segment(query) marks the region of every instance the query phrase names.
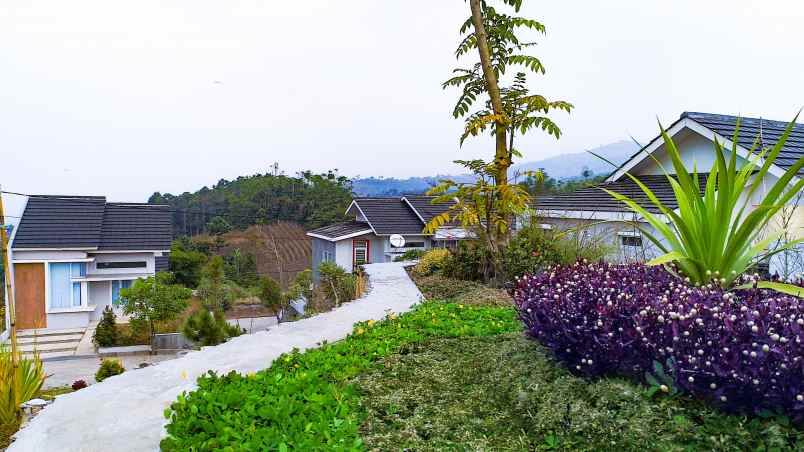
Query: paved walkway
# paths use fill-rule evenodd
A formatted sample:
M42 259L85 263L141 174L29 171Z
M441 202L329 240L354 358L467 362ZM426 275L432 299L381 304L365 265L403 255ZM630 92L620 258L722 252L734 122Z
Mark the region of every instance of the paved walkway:
M361 299L346 304L338 309L309 318L273 327L268 331L242 336L215 347L208 347L178 359L163 362L157 365L130 371L79 391L63 396L33 419L29 425L18 433L17 440L9 447L8 452L31 451L41 452L54 451L66 452L99 451L157 451L166 421L162 413L182 391L192 391L197 377L211 370L223 373L233 370L245 373L265 369L279 355L296 347L300 349L314 348L325 340L330 342L342 339L351 332L354 323L371 319L380 320L388 311L399 313L407 311L421 299L421 294L407 275L400 263L366 265L372 290Z

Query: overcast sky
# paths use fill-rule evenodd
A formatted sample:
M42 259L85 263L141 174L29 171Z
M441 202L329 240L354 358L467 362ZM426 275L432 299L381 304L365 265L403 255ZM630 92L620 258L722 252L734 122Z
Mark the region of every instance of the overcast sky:
M485 137L458 148L461 123L450 115L457 92L440 88L456 63L453 56L459 25L469 14L464 0L398 0L212 1L202 0L72 1L3 0L0 9L0 182L4 189L29 193L105 195L114 201L144 201L154 191L179 193L243 175L265 172L274 161L290 174L303 169L322 171L335 167L348 176L408 176L458 172L453 159L492 155L494 141ZM535 133L518 145L528 161L581 150L632 136L644 141L657 133L656 116L670 124L682 111L692 110L789 120L804 101L804 5L793 0L557 1L526 0L521 14L544 22L548 33L534 50L547 66L548 75L531 79L532 91L576 104L573 114L554 114L565 134L559 141Z

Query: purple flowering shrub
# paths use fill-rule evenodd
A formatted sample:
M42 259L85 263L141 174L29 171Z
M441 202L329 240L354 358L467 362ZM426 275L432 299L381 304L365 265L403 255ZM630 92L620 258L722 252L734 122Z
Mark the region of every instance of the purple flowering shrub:
M766 410L778 410L804 421L804 343L804 299L764 290L726 291L716 286L693 287L662 268L636 264L578 263L572 266L554 267L542 274L525 276L518 281L513 294L519 315L530 336L547 347L576 374L592 377L604 375L624 375L644 381L648 374L656 375L656 363L672 380L673 387L661 390L678 390L707 399L727 410L758 414Z

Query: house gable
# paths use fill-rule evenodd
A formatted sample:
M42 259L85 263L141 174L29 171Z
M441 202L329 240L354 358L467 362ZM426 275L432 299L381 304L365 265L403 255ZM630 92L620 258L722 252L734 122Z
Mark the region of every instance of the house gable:
M681 115L680 119L667 128L667 133L674 141L687 168L692 169L694 163L699 173L708 172L714 163L715 156L713 144L715 140L721 143L727 153L731 149L733 136L738 118L733 116L691 112L686 112ZM606 181L613 182L623 178L629 172L634 175L662 174L661 168L652 157L656 158L667 171L674 173L662 136L657 136L609 176ZM787 124L783 122L752 118L742 118L740 124L740 132L737 145L738 159L744 161L748 158L753 158L749 151L755 140L759 140L765 147L773 146L779 138ZM782 152L768 171L772 176L779 177L800 158L804 156L804 124L796 124ZM798 176L804 176L804 170L800 170Z

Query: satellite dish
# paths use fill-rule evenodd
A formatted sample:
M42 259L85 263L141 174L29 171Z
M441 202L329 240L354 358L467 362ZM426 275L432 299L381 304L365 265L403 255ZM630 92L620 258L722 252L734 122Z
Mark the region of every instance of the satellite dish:
M405 240L403 236L399 234L395 234L391 235L389 240L391 245L396 248L400 248L405 246Z

